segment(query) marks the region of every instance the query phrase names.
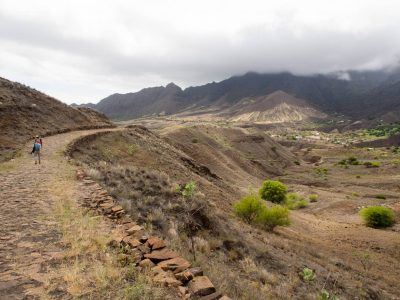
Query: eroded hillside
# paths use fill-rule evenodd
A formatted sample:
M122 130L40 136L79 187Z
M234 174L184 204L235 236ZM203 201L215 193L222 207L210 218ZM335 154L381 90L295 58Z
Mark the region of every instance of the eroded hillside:
M134 126L121 132L107 133L91 137L75 145L72 155L86 165L89 174L100 182L140 222L167 239L170 245L188 258L195 265L200 265L221 291L236 299L261 299L272 298L315 299L324 289L342 299L393 299L399 296L397 286L399 259L396 250L400 247L397 226L394 231L366 228L358 218L359 206L388 200L374 200L374 194L383 193L382 188L393 190L385 193L390 200L386 203L396 209L395 184L391 178L397 166L388 164L390 169L382 171L359 166L357 170L348 170L335 165L343 150L339 147L317 147L315 154L312 150L296 152L296 156L262 133L235 128L223 128L215 126L198 126L166 128L159 135L141 127ZM288 184L290 190L305 195L315 193L319 195L319 201L310 203L307 208L291 212L292 226L279 228L272 234L246 224L233 216L232 206L251 186L258 188L264 178L278 178ZM193 197L188 198L183 195L183 186L193 180L197 188ZM309 283L299 275L305 267L313 269L317 277ZM307 163L301 159L314 155L328 157L318 162L322 167ZM380 174L379 181L358 199L376 172ZM363 159L368 159L374 154L365 152ZM361 194L350 196L354 190ZM361 174L359 179L353 174Z
M73 130L94 128L109 127L113 125L103 114L88 108L74 108L67 105L36 90L15 82L0 78L0 161L8 159L29 139L36 135L48 135Z

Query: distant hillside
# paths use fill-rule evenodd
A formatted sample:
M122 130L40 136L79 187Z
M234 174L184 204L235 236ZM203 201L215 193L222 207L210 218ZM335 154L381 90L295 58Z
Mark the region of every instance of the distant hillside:
M115 119L130 119L148 115L167 114L173 114L186 106L185 96L181 88L171 82L165 87L156 87L144 89L136 93L120 94L114 94L104 99L93 107L104 113L109 117Z
M239 105L245 112L255 115L263 114L258 111L243 107L244 103L252 104L247 100L254 99L260 100L277 91L281 91L305 101L316 110L323 114L339 113L355 119L370 117L378 117L383 116L390 111L390 108L399 104L398 92L394 86L400 85L400 74L399 70L391 71L382 70L380 71L350 71L338 74L307 76L299 76L288 73L262 74L251 72L241 76L235 76L217 83L213 82L202 86L190 87L184 90L172 83L164 87L147 88L136 93L120 94L114 94L102 100L94 107L114 119L130 119L144 116L164 114L175 114L183 111L187 113L191 111L198 113L202 109L212 108L213 112ZM301 119L305 111L299 112L296 108L294 119ZM291 109L282 107L286 113ZM399 120L400 116L393 117Z
M0 161L8 159L27 141L35 135L44 135L78 129L108 127L113 125L104 114L84 107L74 108L63 103L36 90L15 82L0 78Z
M277 91L268 95L251 98L251 97L243 99L231 107L219 114L232 121L238 121L264 123L272 123L291 122L307 120L315 118L323 119L327 116L305 100L297 98L282 91Z

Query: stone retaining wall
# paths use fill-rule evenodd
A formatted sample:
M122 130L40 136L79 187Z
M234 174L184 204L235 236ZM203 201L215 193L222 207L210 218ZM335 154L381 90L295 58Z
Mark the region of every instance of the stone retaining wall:
M116 226L113 235L113 239L108 246L124 249L121 259L127 263L131 263L152 276L153 281L158 284L177 289L182 299L223 300L231 299L217 291L208 277L204 275L201 268L192 268L191 263L174 251L168 248L165 241L158 237L148 235L143 227L134 222L130 216L126 214L123 208L109 195L105 189L86 175L83 170L77 170L76 174L77 178L88 192L81 204L82 205L105 216L113 221ZM84 138L89 139L94 137L91 135Z

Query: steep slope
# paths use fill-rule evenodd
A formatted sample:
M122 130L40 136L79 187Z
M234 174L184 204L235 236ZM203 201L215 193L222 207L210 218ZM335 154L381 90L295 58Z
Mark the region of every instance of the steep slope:
M231 107L223 111L220 115L224 116L232 121L239 121L265 123L275 123L301 121L313 118L325 118L326 115L318 110L312 105L305 100L297 98L282 91L276 91L268 95L252 98L247 98L243 99Z
M113 125L104 115L91 109L82 107L78 108L74 108L67 105L36 90L15 82L0 78L0 161L8 159L30 138L36 135L43 135L77 129L109 127Z
M357 115L357 114L365 118L372 119L382 119L383 121L388 123L393 122L400 121L400 80L394 82L390 81L374 89L369 93L362 97L361 97L360 101L362 104L359 108L359 110L354 109L353 114Z
M148 115L167 114L173 113L183 108L185 104L185 100L182 89L173 83L169 83L166 87L156 87L144 89L136 93L120 94L114 94L100 101L94 108L104 113L109 117L115 119L130 119Z

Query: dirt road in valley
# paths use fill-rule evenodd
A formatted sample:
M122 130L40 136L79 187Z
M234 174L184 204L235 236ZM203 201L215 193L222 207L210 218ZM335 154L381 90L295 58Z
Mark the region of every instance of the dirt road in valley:
M70 176L59 171L67 164L63 151L68 143L81 136L102 130L91 130L66 133L50 137L44 139L44 145L42 153L43 157L41 165L35 165L33 159L30 154L31 144L26 145L22 155L12 163L15 167L8 171L0 170L0 287L0 299L35 299L42 295L47 271L59 255L61 250L59 243L60 236L54 222L50 217L54 203L51 192L52 188L52 182L63 176ZM78 184L75 188L77 198L79 195Z

